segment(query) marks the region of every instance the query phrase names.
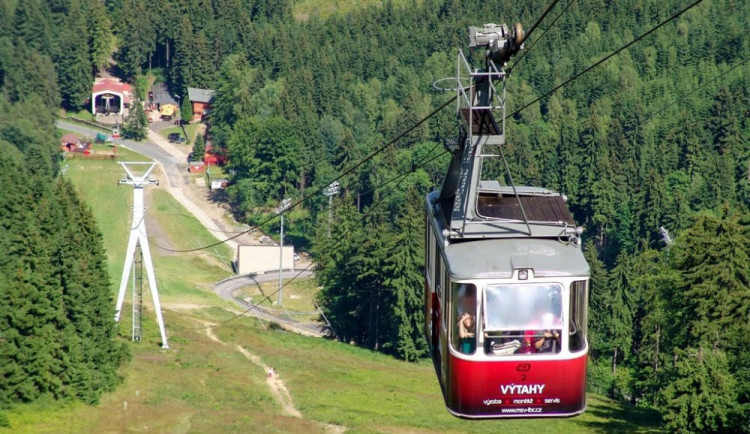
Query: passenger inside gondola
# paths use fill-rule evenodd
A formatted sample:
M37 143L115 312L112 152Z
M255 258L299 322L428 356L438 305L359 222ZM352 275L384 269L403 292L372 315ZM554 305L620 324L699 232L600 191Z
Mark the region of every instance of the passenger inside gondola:
M531 325L540 327L538 329L528 330L524 333L524 340L520 352L523 353L558 353L560 350L560 332L562 324L560 317L554 313L553 304L546 301L539 301L536 306L535 311L535 318Z
M459 303L458 304L457 321L459 348L460 353L469 354L474 353L476 345L476 288L472 285L461 285L458 292Z

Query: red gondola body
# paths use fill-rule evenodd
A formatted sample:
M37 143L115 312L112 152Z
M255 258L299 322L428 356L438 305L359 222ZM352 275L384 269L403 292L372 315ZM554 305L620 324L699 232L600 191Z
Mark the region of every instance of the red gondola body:
M471 279L471 285L479 288L475 305L477 317L476 347L471 355L462 353L458 347L455 334L458 300L457 291L441 291L441 288L455 288L466 285L467 280L453 274L450 266L457 269L463 266L458 260L455 265L442 259L461 257L472 251L481 254L489 249L511 247L513 240L478 241L440 248L434 233L428 234L427 240L440 253L432 257L438 261L428 261L425 290L425 332L448 410L456 416L470 418L543 417L563 417L577 415L585 410L586 369L588 349L585 339L586 330L586 304L588 296L588 281L586 263L581 261L575 275L558 279L530 277L525 281L517 280L518 271L506 279ZM492 336L490 315L497 316L486 301L496 287L526 295L540 288L553 288L559 295L561 321L555 327L560 333L561 348L557 352L543 353L525 353L520 343L503 354L494 352L491 344ZM565 255L578 261L583 259L570 254L574 246L562 246L558 254L548 251L547 259ZM510 342L528 339L528 331L519 333L495 331L496 334L508 333ZM533 270L541 270L541 261L532 261L535 268L525 269L533 276ZM504 298L498 304L506 302L517 307L517 303ZM522 329L525 325L519 324L510 327ZM500 255L499 262L505 262L506 257ZM564 284L553 281L561 280Z
M580 413L585 409L585 393L586 355L563 361L558 360L550 361L521 360L509 362L473 362L450 355L448 372L463 374L449 377L446 397L447 405L455 414L470 417L480 417L489 414L493 417L499 415L511 415L515 416L538 415L568 416Z

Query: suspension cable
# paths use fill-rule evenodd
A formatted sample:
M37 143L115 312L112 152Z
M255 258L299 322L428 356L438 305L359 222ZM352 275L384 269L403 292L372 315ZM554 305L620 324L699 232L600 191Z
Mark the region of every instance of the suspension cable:
M514 116L535 103L578 78L634 44L703 1L698 0L625 45L579 73L571 77L542 96L527 104L506 117ZM421 120L409 128L353 166L340 174L330 181L332 182L340 179L380 153L453 102L458 97L454 96ZM676 100L649 115L647 119L663 111L735 69L745 64L747 60L743 61L683 95ZM379 185L376 189L384 186L399 179L404 178L419 168L445 155L447 150L433 157L423 160L420 164L410 171L395 177ZM313 264L309 264L286 282L282 287L264 297L261 302L272 297L305 272L309 271ZM366 213L362 214L359 220L361 222L395 190L398 184L392 188L377 202L370 207ZM209 328L216 328L228 323L251 311L260 304L255 302L251 307L227 320ZM309 199L322 191L326 187L322 187L292 204L289 208L296 206ZM204 247L186 250L170 250L176 252L188 252L200 250L220 244L237 237L237 236ZM279 216L280 213L273 216L262 223L241 233L248 233L263 224ZM532 28L529 34L533 31L541 20L551 9L551 6ZM335 248L344 238L343 236L338 238L330 248ZM555 22L565 11L555 18ZM621 131L624 133L635 127ZM433 147L428 155L436 148ZM573 0L566 7L572 4Z
M397 180L399 182L394 186L377 202L368 208L367 212L361 215L358 219L360 223L391 194L393 193L403 179L420 168L438 159L449 152L444 151L430 158L430 154L438 147L434 146L428 153L426 157L411 170L405 173L392 178L379 185L382 187ZM226 324L242 316L258 307L264 300L272 301L271 298L286 287L303 274L309 271L313 264L311 263L289 279L279 288L261 298L258 302L251 304L251 306L245 310L222 322L210 327L211 329L216 328ZM347 229L333 244L330 248L333 249L339 245L345 238L349 231ZM199 329L206 329L204 327Z
M670 103L653 112L645 116L644 120L650 119L705 87L734 70L746 64L748 60L743 60L729 69L721 73L681 96ZM448 153L444 151L429 159L424 159L411 171L392 178L380 184L376 189L396 181L409 175L415 170L424 166ZM270 299L279 292L279 288L277 290L263 297L260 302L254 303L251 307L227 320L213 326L211 328L219 327L242 316L256 308L263 300L273 301ZM397 184L377 202L372 205L360 218L360 222L385 200L385 199L399 185ZM313 264L310 264L301 270L282 285L282 290L293 281L300 277L304 273L309 271ZM636 122L631 126L618 133L621 135L633 129L637 124L641 124L643 120ZM339 237L337 241L330 247L335 248L339 243L343 241L344 237ZM436 148L434 147L428 152L428 156ZM369 192L376 190L372 189ZM344 235L348 233L347 230Z
M276 213L259 223L244 231L240 232L235 235L219 241L200 247L189 249L173 249L157 245L155 246L166 251L178 253L187 253L207 249L227 242L237 238L242 235L249 233L257 229L261 226L275 219L285 212L307 201L323 192L327 188L330 183L337 181L355 170L379 154L431 118L454 101L458 96L454 96L420 120L402 132L393 139L380 147L361 160L332 179L323 186L313 190L313 192L306 195L289 205L285 211Z
M531 27L528 32L524 35L524 40L530 36L544 19L547 15L554 7L559 1L560 0L553 0L552 2L543 13Z
M513 69L517 66L534 47L545 35L555 24L558 20L568 9L576 0L571 0L565 7L554 19L550 24L534 42L527 49L526 48L522 54L507 70L508 74L511 74ZM528 34L524 37L527 38Z
M703 1L703 0L696 1L623 46L587 68L567 79L549 91L506 116L505 119L516 115L530 106L584 75L603 63L644 38L681 15ZM429 114L402 132L393 139L371 153L363 159L338 175L323 186L316 189L311 193L292 203L287 210L297 206L321 193L330 183L338 180L349 174L379 154L428 120L457 99L455 95ZM283 212L278 212L256 225L231 237L200 247L189 249L172 249L156 245L159 249L177 253L187 253L207 249L227 242L252 231L280 216ZM527 36L531 34L552 8L560 0L554 0L528 32Z
M541 96L526 104L504 118L507 119L516 115L525 109L546 97L592 70L603 63L639 41L678 17L703 1L704 0L696 0L696 1L667 19L636 38L592 65L580 72L567 79L560 84Z

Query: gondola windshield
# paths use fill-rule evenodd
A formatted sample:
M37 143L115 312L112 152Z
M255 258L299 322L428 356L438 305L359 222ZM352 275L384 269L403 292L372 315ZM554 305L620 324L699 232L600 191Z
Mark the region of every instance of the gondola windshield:
M541 328L559 328L562 323L562 306L561 287L557 284L531 284L527 285L490 285L485 288L484 308L485 316L485 332L498 332L522 329Z
M484 306L484 339L486 343L486 353L490 355L534 354L555 354L560 352L563 326L562 299L562 287L557 284L526 284L524 285L488 285L485 289Z

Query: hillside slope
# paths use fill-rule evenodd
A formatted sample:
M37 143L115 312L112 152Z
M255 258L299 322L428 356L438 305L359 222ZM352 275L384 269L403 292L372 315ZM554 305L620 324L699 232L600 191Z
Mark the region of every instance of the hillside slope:
M105 395L97 407L43 403L16 407L7 412L10 429L0 428L0 432L307 432L333 431L370 432L494 432L505 429L517 432L586 432L619 430L644 432L656 429L654 414L616 404L597 396L590 396L588 412L578 418L555 420L468 421L454 418L445 411L433 368L428 362L406 363L368 350L336 342L296 335L273 328L266 330L252 317L236 318L227 305L210 291L210 282L220 280L224 271L213 266L205 256L174 254L153 248L171 349L159 349L159 335L147 295L143 342L129 344L134 358L120 370L125 382L115 392ZM112 212L116 209L127 209L129 190L114 188L119 172L116 162L71 162L67 175L80 189L100 221L109 255L112 279L118 281L129 214ZM211 239L166 193L153 190L147 202L151 221L160 228L150 232L155 243L171 240L179 245L179 235L189 233L197 239ZM274 394L263 366L273 366L290 395ZM130 337L129 307L125 307L120 332L123 341ZM207 331L206 324L221 324ZM296 418L290 407L302 413Z

